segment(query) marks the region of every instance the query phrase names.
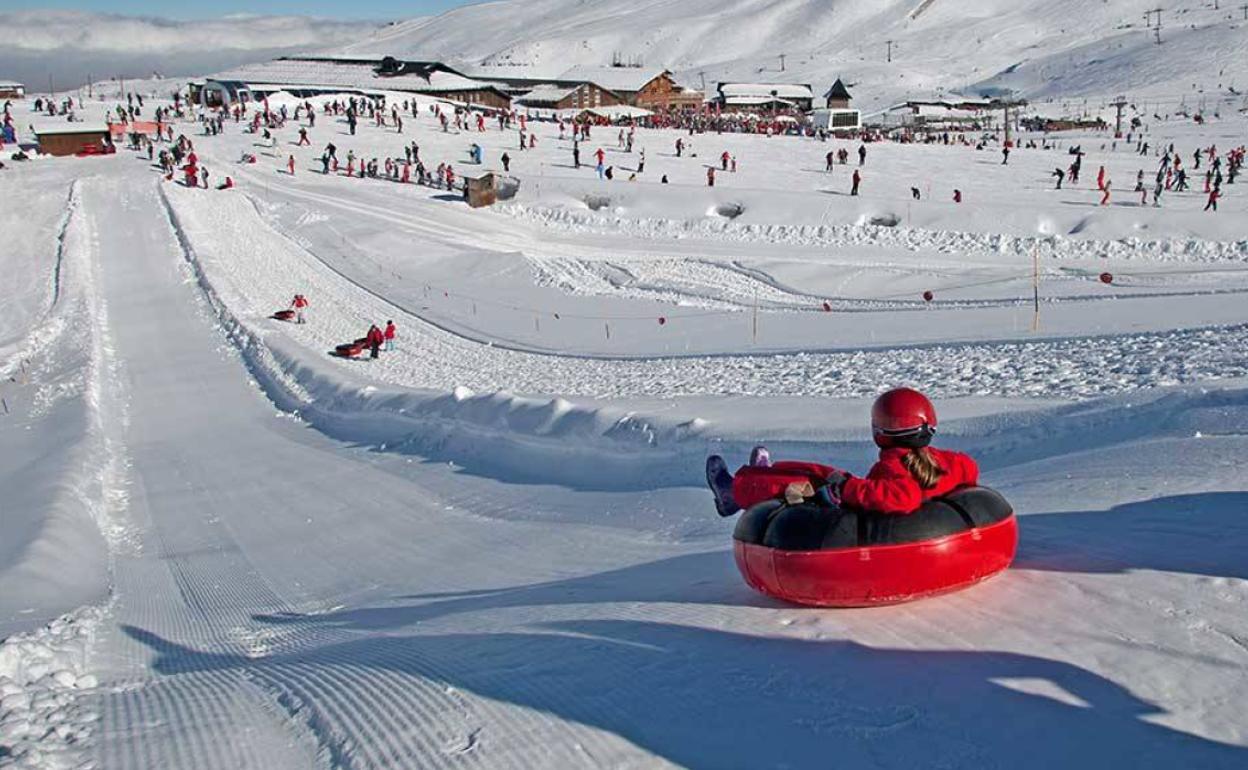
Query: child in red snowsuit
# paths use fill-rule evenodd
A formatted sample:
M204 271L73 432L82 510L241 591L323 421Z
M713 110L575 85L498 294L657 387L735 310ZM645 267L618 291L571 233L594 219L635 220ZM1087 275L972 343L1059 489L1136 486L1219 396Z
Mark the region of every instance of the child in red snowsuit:
M728 516L766 500L783 498L794 505L812 497L830 506L843 506L880 513L906 515L914 512L930 499L942 497L960 487L978 484L978 466L972 458L962 453L928 447L937 423L935 409L924 395L905 387L882 394L871 409L874 440L881 449L879 459L866 476L859 478L837 468L816 463L789 461L771 463L764 447L755 448L749 463L731 475L719 455L707 459L707 475L720 515Z

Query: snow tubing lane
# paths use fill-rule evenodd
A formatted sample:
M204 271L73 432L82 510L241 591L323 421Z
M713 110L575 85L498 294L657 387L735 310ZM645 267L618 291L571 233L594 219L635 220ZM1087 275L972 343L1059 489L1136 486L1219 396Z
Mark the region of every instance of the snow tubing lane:
M789 506L782 501L765 501L744 512L734 531L734 553L738 568L748 585L761 593L793 603L825 607L864 607L899 603L962 589L998 574L1011 564L1018 544L1017 520L1009 503L999 493L985 487L968 487L931 501L910 515L887 515L847 509L831 509L810 503Z

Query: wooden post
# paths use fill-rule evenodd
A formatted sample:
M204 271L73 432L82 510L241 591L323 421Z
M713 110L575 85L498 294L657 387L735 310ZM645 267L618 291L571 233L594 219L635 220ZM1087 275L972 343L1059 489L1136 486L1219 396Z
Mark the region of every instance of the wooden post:
M1033 246L1033 304L1034 310L1032 331L1035 332L1039 330L1040 309L1039 302L1039 263L1038 248Z
M758 310L758 289L755 285L753 310L752 317L752 340L756 345L758 337Z

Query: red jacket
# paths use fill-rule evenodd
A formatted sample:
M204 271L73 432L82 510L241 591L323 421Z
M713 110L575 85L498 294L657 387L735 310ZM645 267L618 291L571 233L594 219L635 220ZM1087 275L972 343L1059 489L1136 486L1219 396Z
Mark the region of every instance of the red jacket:
M380 345L384 340L382 331L377 326L371 327L366 336L367 344L374 345Z
M958 487L978 484L978 466L972 458L962 453L932 448L928 450L945 473L932 489L922 489L901 461L911 450L903 448L881 449L879 460L864 478L851 477L845 482L842 492L842 501L846 506L883 513L906 514L914 512L927 500L946 495Z
M388 324L384 331L384 339L389 340L394 339L396 335L396 328L394 324Z

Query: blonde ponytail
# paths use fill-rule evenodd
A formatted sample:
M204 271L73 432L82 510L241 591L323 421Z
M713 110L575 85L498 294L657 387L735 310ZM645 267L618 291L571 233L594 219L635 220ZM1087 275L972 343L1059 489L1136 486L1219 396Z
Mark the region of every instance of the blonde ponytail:
M912 449L902 460L903 464L911 475L923 489L931 489L935 487L940 478L944 476L946 471L940 467L926 447Z

